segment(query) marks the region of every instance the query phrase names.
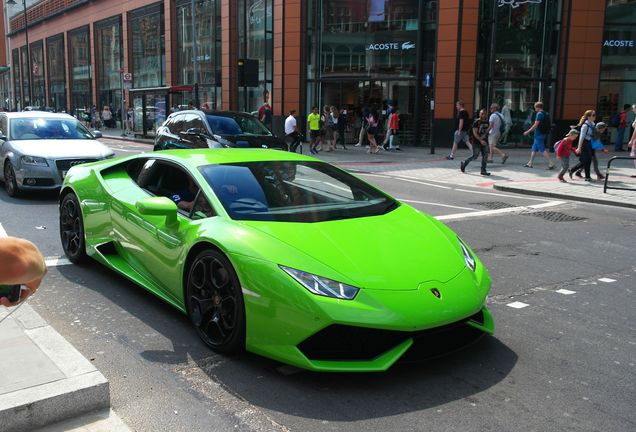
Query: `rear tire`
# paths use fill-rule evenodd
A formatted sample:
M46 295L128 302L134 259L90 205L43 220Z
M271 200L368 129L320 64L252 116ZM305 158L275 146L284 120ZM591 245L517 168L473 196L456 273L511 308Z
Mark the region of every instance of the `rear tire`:
M59 210L60 218L59 222L60 230L60 236L64 252L70 261L77 264L84 262L87 257L85 243L85 234L82 214L79 202L75 194L71 192L65 195L61 200Z
M223 354L230 354L243 351L245 347L245 312L242 291L237 275L228 259L221 252L211 249L200 252L189 267L186 282L186 307L190 318L195 327L200 338L215 352Z
M16 197L20 194L20 190L18 186L14 170L10 161L6 161L4 168L4 181L5 189L7 193L10 197Z

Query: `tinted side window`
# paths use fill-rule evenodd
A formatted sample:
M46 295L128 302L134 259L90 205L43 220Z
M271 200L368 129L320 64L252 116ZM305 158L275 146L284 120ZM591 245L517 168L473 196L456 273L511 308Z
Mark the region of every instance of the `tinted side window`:
M177 115L172 119L171 124L169 127L171 133L175 134L175 135L182 131L183 129L184 116L182 115Z

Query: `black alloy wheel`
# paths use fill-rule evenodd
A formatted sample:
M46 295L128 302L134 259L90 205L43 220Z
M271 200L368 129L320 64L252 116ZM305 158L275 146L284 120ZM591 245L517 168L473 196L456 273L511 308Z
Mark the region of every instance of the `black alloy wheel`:
M189 316L201 339L215 352L229 354L242 351L245 345L245 314L243 298L240 284L237 276L229 260L218 251L210 249L199 252L189 268L186 284L186 304Z
M74 263L79 263L85 260L86 254L83 218L78 200L74 193L68 193L63 198L60 204L60 236L64 252L70 261Z
M20 191L18 186L14 170L12 166L11 162L7 161L4 167L4 183L6 192L9 196L14 197L18 196Z

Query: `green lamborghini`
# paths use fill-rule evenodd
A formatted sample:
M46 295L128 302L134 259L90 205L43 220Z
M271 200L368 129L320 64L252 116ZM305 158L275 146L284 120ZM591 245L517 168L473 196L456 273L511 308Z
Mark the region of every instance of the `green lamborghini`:
M317 371L384 371L400 359L431 355L437 346L455 348L494 330L493 319L484 304L492 282L485 267L466 244L444 224L400 202L345 171L311 157L276 150L208 149L153 152L75 166L69 170L60 193L60 236L65 253L74 264L91 257L132 280L187 315L204 343L217 353L233 353L244 349L294 366Z

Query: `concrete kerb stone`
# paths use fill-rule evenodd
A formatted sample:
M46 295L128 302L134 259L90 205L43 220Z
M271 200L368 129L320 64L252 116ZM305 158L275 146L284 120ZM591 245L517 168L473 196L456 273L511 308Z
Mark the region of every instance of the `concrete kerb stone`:
M53 379L43 380L0 395L0 428L3 432L24 431L33 429L98 410L108 409L110 405L109 383L101 373L70 344L41 318L29 305L25 304L21 309L7 319L22 329L24 345L39 355L44 355L57 371L61 371L61 375L52 374ZM20 373L20 358L14 358L14 370ZM5 358L7 365L12 363ZM27 369L22 373L30 373Z

